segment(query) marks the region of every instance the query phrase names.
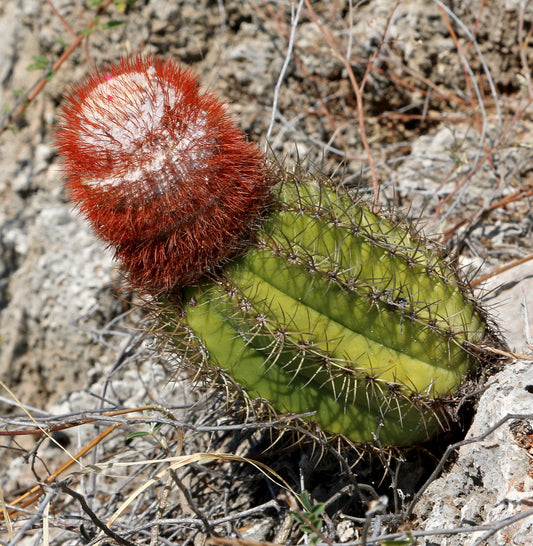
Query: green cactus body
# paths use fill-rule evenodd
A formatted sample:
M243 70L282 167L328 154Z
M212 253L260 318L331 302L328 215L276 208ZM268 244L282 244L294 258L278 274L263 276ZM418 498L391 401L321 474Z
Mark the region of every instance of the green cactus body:
M449 398L461 386L466 372L474 366L475 358L467 348L480 343L486 334L484 317L452 270L427 242L389 219L380 216L342 193L315 183L285 182L278 187L279 207L256 233L258 243L237 259L227 264L220 279L185 289L181 319L188 333L185 343L190 361L224 370L252 397L263 397L279 412L301 413L314 412L313 418L327 433L340 433L355 442L380 441L382 445L408 445L428 439L443 425L438 402Z

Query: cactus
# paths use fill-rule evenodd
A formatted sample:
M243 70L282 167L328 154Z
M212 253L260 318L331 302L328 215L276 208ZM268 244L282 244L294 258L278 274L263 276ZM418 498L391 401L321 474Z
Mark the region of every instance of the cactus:
M312 418L328 434L340 434L354 442L378 441L383 445L409 445L428 439L446 425L446 405L478 363L475 350L484 340L487 329L485 316L463 282L434 245L389 215L376 213L366 204L312 176L269 170L255 146L245 141L223 110L222 104L211 94L200 95L192 75L170 61L137 58L92 76L85 85L74 89L57 136L73 200L124 264L134 288L153 294L160 303L160 319L182 361L208 372L221 370L241 386L250 397L266 399L277 412L314 413ZM99 163L88 159L97 140Z

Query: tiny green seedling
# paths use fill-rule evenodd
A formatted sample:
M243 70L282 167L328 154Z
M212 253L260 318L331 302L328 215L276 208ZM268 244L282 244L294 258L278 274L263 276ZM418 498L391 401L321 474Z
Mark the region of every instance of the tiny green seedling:
M291 512L291 516L299 525L300 531L308 535L309 544L313 546L319 542L321 538L320 534L323 526L323 522L322 515L325 510L325 505L322 503L313 504L307 492L303 491L299 497L300 502L303 508L303 511L295 511Z

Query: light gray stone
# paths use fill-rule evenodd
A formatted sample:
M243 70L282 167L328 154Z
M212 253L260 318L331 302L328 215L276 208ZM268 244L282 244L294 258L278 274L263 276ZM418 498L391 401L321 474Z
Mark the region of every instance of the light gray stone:
M417 527L426 530L458 529L482 524L486 527L478 532L449 534L427 538L425 545L453 546L510 545L521 546L529 544L533 535L533 514L512 524L489 536L490 527L532 509L531 500L533 496L533 468L531 456L531 436L529 450L520 444L520 437L513 429L517 420L509 419L486 437L460 448L457 461L447 474L433 482L423 496L415 511L418 517ZM489 388L482 396L476 416L466 439L473 439L482 436L508 415L521 414L529 416L524 426L533 426L533 367L530 361L516 361L508 366L491 380Z

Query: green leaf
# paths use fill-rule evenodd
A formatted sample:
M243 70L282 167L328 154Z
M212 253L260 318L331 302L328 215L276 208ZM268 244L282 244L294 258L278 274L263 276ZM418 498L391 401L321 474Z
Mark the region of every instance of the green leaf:
M124 21L112 20L110 21L105 23L101 25L100 30L105 30L119 27L125 25Z
M127 438L128 440L139 437L143 437L152 435L152 432L150 431L139 431L135 432L128 434Z
M30 64L27 68L27 70L33 71L34 70L43 70L47 68L49 64L49 62L47 58L43 56L39 55L35 55L32 57L35 63Z
M308 494L307 491L303 491L300 495L300 499L302 506L306 509L304 510L311 511L312 509L312 505Z

